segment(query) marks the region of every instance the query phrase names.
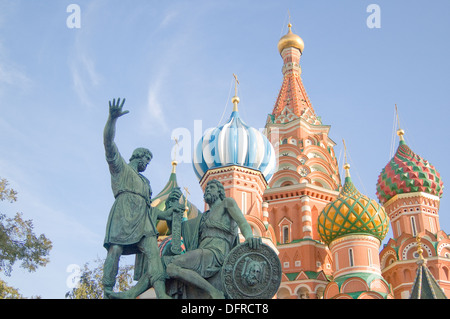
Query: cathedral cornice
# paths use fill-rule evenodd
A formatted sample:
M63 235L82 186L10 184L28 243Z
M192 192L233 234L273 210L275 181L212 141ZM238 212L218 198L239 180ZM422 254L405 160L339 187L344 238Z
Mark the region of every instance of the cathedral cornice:
M278 187L266 189L263 196L263 200L269 202L281 200L282 201L288 198L298 198L305 195L325 202L329 202L335 199L339 194L339 192L326 189L322 187L307 183L301 183L299 184L290 185L288 186Z

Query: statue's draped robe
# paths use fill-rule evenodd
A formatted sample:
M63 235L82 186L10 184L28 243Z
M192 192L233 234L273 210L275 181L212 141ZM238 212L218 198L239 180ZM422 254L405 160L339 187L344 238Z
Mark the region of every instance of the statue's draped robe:
M225 258L233 247L237 245L239 241L237 224L231 217L225 208L224 210L208 211L190 220L183 221L182 226L182 235L186 250L185 255L171 256L164 256L163 259L165 264L172 262L181 267L190 269L198 273L218 289L224 291L221 285L220 272ZM205 296L195 288L189 287L181 282L176 280L170 280L168 287L168 293L175 297L188 298L204 298Z
M115 200L108 218L104 242L104 246L107 250L111 244L118 244L124 247L123 255L140 253L136 244L145 236L157 236L155 225L155 220L151 220L150 216L150 199L152 193L149 180L125 162L125 161L115 146L112 158L106 157L111 175L111 185Z

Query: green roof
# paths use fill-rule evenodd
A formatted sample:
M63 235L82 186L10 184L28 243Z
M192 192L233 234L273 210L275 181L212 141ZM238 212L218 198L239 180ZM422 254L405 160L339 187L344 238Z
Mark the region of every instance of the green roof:
M418 262L418 267L410 298L411 299L447 299L446 295L435 279L426 265L426 262L423 260Z

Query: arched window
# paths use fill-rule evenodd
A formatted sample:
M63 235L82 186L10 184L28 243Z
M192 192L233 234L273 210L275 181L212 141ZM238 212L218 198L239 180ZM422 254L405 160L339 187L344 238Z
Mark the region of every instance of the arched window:
M353 267L354 265L354 261L353 250L351 247L349 250L349 261L350 267Z
M436 233L436 227L435 229L434 219L433 217L429 217L430 230L432 233Z
M398 238L401 234L401 228L400 221L398 221L396 222L397 228L397 236Z
M284 226L283 226L282 230L282 234L283 238L282 239L282 243L288 243L289 241L289 227L290 226L286 225Z
M246 192L242 192L241 207L241 209L244 215L247 213L247 194Z
M411 228L412 236L417 236L417 231L416 224L414 216L411 216L410 219L411 224Z
M336 270L339 270L339 264L338 255L336 251L335 255L334 260Z

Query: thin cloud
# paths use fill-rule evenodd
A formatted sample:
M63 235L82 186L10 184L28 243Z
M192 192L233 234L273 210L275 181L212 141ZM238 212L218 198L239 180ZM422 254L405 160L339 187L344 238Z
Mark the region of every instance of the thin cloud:
M159 28L164 28L170 24L178 15L179 14L178 10L176 11L171 11L166 14L161 22L159 26Z
M71 58L70 67L74 89L83 104L90 106L94 104L91 102L89 88L95 87L99 85L101 81L101 76L96 70L94 60L89 57L84 46L79 38L77 38L75 52Z
M11 61L6 55L6 51L0 42L0 85L3 86L7 85L22 88L22 89L28 87L32 82L30 78L26 74L22 67Z
M72 76L73 88L76 93L83 104L89 106L93 105L90 95L90 89L99 85L102 79L101 75L97 72L95 62L91 57L88 52L86 41L89 37L89 28L80 27L77 31L75 38L73 52L69 57L69 66ZM96 5L92 4L83 8L83 18L87 20L91 13L98 10L99 4L97 3Z
M169 131L169 127L167 123L164 115L163 108L161 101L161 96L162 92L161 89L163 80L161 75L154 81L149 85L147 99L147 114L148 116L145 121L147 127L161 129L165 132ZM153 128L151 132L154 132Z

